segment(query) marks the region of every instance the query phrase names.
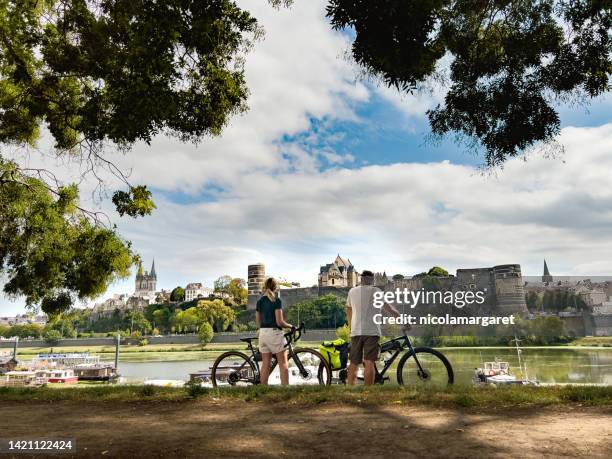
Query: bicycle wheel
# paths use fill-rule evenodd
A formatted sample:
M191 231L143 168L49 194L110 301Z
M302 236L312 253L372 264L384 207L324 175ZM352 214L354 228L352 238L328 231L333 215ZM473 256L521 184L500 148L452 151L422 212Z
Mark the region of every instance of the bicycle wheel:
M213 387L233 386L242 386L253 385L257 383L257 372L254 364L250 358L244 353L235 351L230 351L224 353L218 357L213 365L211 372L211 378Z
M454 383L454 373L451 365L444 355L438 351L434 349L422 347L413 349L416 354L409 352L405 353L402 357L398 365L397 372L397 382L401 385L415 385L424 384L430 386L443 387ZM415 354L421 367L420 369L414 357Z
M289 377L289 385L331 385L332 373L328 363L319 352L313 349L303 348L294 350L288 361ZM298 359L301 364L304 371L301 370L298 364Z

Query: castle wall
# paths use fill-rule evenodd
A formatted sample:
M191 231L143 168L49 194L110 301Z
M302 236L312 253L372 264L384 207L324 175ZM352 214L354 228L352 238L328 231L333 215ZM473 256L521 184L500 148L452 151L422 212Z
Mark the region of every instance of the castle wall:
M591 315L594 327L592 335L595 336L612 336L612 314L600 314L596 315Z

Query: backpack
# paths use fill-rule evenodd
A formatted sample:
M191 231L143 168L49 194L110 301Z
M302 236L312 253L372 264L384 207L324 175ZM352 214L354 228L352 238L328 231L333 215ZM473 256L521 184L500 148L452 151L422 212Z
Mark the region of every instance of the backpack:
M332 370L338 370L346 368L347 366L349 351L349 344L339 337L338 339L331 341L324 341L319 347L319 352L329 364Z

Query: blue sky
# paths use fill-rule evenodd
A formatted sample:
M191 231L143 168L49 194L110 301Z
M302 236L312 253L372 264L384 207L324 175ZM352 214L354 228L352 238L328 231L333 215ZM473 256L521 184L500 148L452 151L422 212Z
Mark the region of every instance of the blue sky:
M601 99L586 108L561 106L563 130L558 140L566 152L555 160L536 153L508 162L504 168L484 175L478 168L483 161L447 139L435 145L426 141L429 130L425 111L441 100L443 87L430 94L403 97L396 92L358 79L355 67L343 57L349 45L346 36L332 31L323 16L323 1L297 2L292 10L273 10L263 3L252 7L266 29L266 36L246 58L246 75L251 90L250 111L232 121L220 138L208 139L196 146L160 136L150 146L138 144L129 155L110 155L119 166L132 172L131 181L152 186L158 208L151 217L136 220L115 218L121 233L143 257L147 269L155 256L159 288L168 289L191 282L203 282L208 286L223 273L245 278L247 264L264 261L269 274L313 285L320 265L328 263L339 253L350 258L358 270L369 269L409 275L439 264L450 270L519 262L526 274L539 274L545 257L553 274L612 274L612 186L612 98ZM0 299L0 316L23 311L23 302ZM133 277L112 286L104 297L114 293L133 293ZM107 201L90 203L114 215ZM60 169L67 182L80 171ZM82 196L88 196L86 183Z

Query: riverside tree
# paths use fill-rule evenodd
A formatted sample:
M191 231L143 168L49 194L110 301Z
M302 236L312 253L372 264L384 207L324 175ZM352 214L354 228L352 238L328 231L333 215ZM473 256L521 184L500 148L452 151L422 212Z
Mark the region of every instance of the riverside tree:
M53 139L55 154L64 158L72 158L97 179L99 168L106 168L123 183L124 188L115 191L112 200L119 214L134 217L147 215L155 208L146 185L133 184L104 154L107 145L126 151L137 141L150 142L155 135L164 133L185 141L219 134L231 116L245 110L247 93L241 57L262 31L253 17L230 0L203 2L197 0L153 2L142 0L45 1L39 0L0 1L0 143L5 146L35 147L44 130ZM67 310L76 298L91 298L103 293L112 281L129 275L129 267L137 261L128 243L120 238L103 214L78 207L78 191L75 185L64 186L50 171L25 167L0 151L0 273L8 279L3 290L10 295L24 295L28 306L39 306L50 315Z
M432 81L447 85L449 90L442 104L427 113L434 135L442 135L453 132L466 139L467 144L482 147L487 166L500 165L510 157L518 155L539 142L551 142L560 130L560 120L555 104L564 101L585 101L609 91L612 68L612 3L608 0L541 0L537 1L511 0L426 0L416 1L394 0L329 0L327 14L335 29L349 29L354 39L351 50L353 58L367 73L400 90L409 93L420 90ZM444 60L451 64L444 70Z

